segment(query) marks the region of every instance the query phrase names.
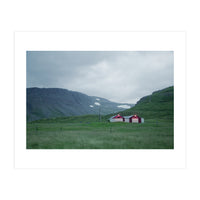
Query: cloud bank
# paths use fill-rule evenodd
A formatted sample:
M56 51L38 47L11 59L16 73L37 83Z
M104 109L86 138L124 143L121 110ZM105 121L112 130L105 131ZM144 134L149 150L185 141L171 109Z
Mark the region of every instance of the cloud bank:
M151 94L153 91L165 88L174 84L174 76L173 72L174 64L174 56L172 51L27 51L27 87L46 87L63 88L84 93L88 95L102 97L116 102L127 103L134 103L142 97Z

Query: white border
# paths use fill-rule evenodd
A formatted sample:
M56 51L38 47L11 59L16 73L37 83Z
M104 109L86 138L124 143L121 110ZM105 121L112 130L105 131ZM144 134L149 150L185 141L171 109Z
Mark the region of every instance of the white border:
M185 95L185 32L15 32L15 168L112 168L185 168L186 164L185 147ZM174 113L175 119L174 128L174 138L175 146L174 150L26 150L26 62L26 50L60 50L67 51L77 50L81 51L88 50L98 50L141 51L174 51L174 73L175 99L174 103L175 107Z

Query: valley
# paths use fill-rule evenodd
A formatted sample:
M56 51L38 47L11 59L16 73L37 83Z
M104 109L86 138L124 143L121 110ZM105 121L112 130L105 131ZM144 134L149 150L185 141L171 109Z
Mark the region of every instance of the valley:
M68 116L37 120L27 123L27 149L173 149L174 147L174 109L173 101L174 97L173 86L159 91L157 91L148 96L141 98L134 107L120 112L121 115L137 114L145 119L144 124L122 123L124 122L113 123L107 122L110 116L117 114L117 112L112 114L98 116L94 114L75 116Z

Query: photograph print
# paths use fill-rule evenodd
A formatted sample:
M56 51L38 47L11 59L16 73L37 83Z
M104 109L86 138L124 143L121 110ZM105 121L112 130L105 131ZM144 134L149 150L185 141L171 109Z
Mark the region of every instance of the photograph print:
M26 51L26 58L26 148L29 149L174 149L174 51Z

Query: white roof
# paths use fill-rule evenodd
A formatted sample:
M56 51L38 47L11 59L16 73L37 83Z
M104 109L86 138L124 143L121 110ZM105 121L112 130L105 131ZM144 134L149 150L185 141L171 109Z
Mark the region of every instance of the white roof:
M113 115L115 116L112 116L108 119L111 119L117 116L118 115ZM119 115L122 117L124 116ZM116 119L117 119L117 118L116 117Z
M129 115L131 116L124 116L124 118L129 118L133 116L134 115Z
M132 115L128 116L124 116L124 118L129 118L135 116L135 115ZM140 116L138 116L136 115L138 117Z

